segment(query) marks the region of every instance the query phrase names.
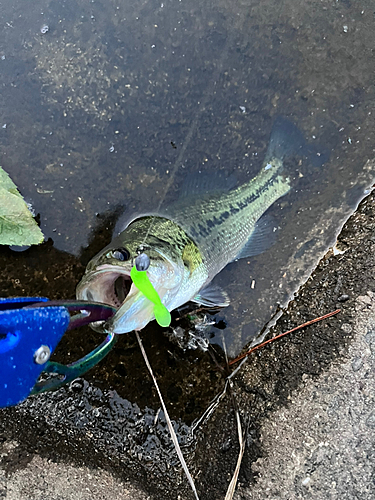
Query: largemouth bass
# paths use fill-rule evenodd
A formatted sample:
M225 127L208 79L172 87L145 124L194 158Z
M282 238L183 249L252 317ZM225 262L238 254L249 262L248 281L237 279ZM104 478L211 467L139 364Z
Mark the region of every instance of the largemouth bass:
M130 220L106 247L89 262L85 274L77 288L77 299L108 303L118 308L116 314L104 324L94 327L100 331L109 331L119 334L142 329L154 318L153 305L133 284L130 275L136 257L142 252L146 253L151 261L147 272L150 280L167 309L171 311L189 301L193 301L208 306L227 306L230 302L225 292L210 284L212 280L228 263L240 258L258 254L269 245L273 229L262 216L273 203L288 193L291 187L291 180L283 166L283 161L288 155L298 152L311 157L313 154L294 125L283 119L277 119L274 125L268 149L261 169L257 176L241 186L219 192L194 194L193 189L180 198L178 202L159 213L142 214Z

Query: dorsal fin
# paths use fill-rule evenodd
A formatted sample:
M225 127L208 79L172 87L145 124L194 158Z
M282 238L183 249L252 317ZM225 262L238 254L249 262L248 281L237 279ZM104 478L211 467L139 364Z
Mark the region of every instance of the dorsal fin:
M113 233L113 238L117 237L120 233L126 229L133 221L140 218L149 216L156 215L155 212L138 212L134 209L130 209L129 211L126 209L117 221Z
M199 195L203 196L209 193L216 192L227 192L234 188L237 184L237 181L234 174L229 174L223 171L212 171L210 172L195 172L187 174L180 188L179 193L180 198L187 198L196 197Z

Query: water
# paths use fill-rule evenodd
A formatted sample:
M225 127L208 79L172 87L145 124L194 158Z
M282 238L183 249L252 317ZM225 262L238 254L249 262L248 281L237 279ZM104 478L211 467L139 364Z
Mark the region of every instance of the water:
M231 356L254 338L277 311L294 294L335 239L343 223L363 197L375 179L373 102L375 90L369 64L375 40L372 2L326 1L322 2L287 0L217 2L192 0L155 2L77 1L54 2L35 0L30 7L19 0L5 1L0 12L0 122L7 125L0 128L1 164L40 215L41 227L47 238L52 238L56 259L61 258L58 274L48 276L52 285L21 276L8 293L48 294L68 298L72 293L72 279L79 283L84 263L109 240L114 217L123 209L157 207L161 199L174 200L187 172L222 172L244 182L260 169L275 116L286 116L298 126L308 141L319 144L330 156L321 169L305 167L293 191L269 210L280 226L278 241L269 251L257 257L231 264L215 279L231 296L231 306L216 316L227 328L210 327L206 333L212 343L222 346L223 338ZM148 347L158 368L162 388L174 401L174 416L189 422L198 417L220 386L220 376L206 364L204 354L182 351L167 340L155 324L147 328ZM114 387L124 397L144 407L158 404L149 383L139 384L140 377L146 376L132 340L124 339L110 358L90 376L95 383ZM68 341L61 354L91 347L96 335L92 333ZM19 265L19 257L3 250L8 266ZM42 248L38 265L41 273L47 265ZM49 29L41 34L41 26Z

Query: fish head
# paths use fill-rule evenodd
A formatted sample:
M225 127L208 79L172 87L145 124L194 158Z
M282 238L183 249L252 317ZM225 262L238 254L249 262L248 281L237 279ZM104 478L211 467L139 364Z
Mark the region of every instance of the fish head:
M118 309L114 316L106 322L98 322L91 325L96 331L105 332L110 332L119 334L141 329L154 319L153 304L136 288L131 278L131 270L140 252L146 253L150 260L150 264L147 273L149 279L164 304L168 309L168 303L178 291L183 279L184 265L178 255L168 252L168 248L159 240L149 237L146 243L141 240L126 238L121 235L115 239L89 262L85 274L77 287L76 293L77 299L104 303L112 305Z

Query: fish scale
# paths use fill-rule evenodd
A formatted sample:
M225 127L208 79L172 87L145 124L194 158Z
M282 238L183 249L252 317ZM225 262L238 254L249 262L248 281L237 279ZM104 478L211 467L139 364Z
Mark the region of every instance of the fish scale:
M77 298L107 303L119 307L115 296L120 278L129 277L135 258L140 251L145 251L150 259L149 278L165 306L170 311L191 300L196 300L201 303L228 303L226 295L222 294L207 302L201 292L218 272L237 257L255 231L257 222L269 207L278 199L290 190L289 180L282 174L282 162L277 159L263 163L261 171L257 176L247 183L226 193L192 197L170 207L163 213L144 216L134 220L101 252L88 265L87 272L77 287ZM123 333L142 328L150 321L154 319L152 304L132 284L129 292L116 314L104 324L95 326L95 330L114 333ZM127 262L117 262L113 255L124 247L131 257Z
M185 192L181 191L178 201L172 205L155 213L138 214L134 217L127 216L126 224L122 220L118 234L88 265L86 272L77 288L77 298L81 300L93 300L118 306L118 302L123 301L114 316L102 325L96 324L94 328L102 332L123 333L144 328L154 318L153 305L135 286L131 279L131 270L139 253L146 253L150 261L147 275L165 307L170 311L192 300L206 306L224 306L230 304L226 293L211 285L211 280L230 262L236 259L255 255L269 247L273 240L273 227L265 214L269 207L290 190L290 181L283 166L283 160L295 154L309 158L311 164L316 164L318 157L322 163L321 153L311 146L307 146L302 135L294 125L284 119L276 119L263 165L257 176L241 186L230 189L232 183L230 178L225 179L226 186L219 192L213 192L212 186L219 175L205 178L197 176L185 184Z
M211 281L216 274L227 264L236 258L253 233L257 222L260 218L275 201L286 194L290 189L289 179L282 175L282 163L278 158L264 163L260 173L249 182L227 193L217 194L211 197L203 197L171 207L167 210L165 215L178 224L192 238L202 254L208 273L206 282ZM223 217L223 213L229 215Z

